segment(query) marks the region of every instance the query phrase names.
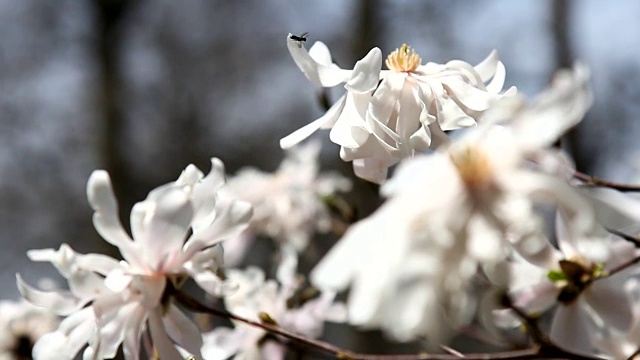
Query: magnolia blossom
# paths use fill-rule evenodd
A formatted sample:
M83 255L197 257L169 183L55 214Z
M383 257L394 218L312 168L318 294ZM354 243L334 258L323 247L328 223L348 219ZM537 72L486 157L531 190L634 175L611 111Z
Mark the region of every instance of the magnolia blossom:
M323 200L338 191L348 191L351 187L350 181L336 173L319 173L318 157L321 145L316 141L289 150L286 157L274 173L266 173L254 168L242 168L235 176L229 179L223 190L233 197L247 201L253 205L254 213L250 228L237 238L224 242L226 264L237 263L255 233L269 236L283 246L291 246L299 252L306 249L310 236L317 232L328 232L331 227L331 218L329 210Z
M44 335L55 330L60 322L58 317L41 308L32 305L24 301L16 301L4 300L0 302L0 360L18 360L30 358L33 344Z
M301 278L296 275L297 257L293 252L284 251L284 256L277 273L277 280L266 280L263 271L254 267L243 270L232 269L227 271L228 278L238 284L238 292L224 298L226 308L232 313L254 321L273 321L284 329L309 338L319 338L322 334L325 321L340 322L345 321L346 313L343 304L334 302L335 292L317 292L310 288L303 288ZM208 333L203 334L204 344L202 352L207 360L223 360L232 357L236 360L260 360L265 359L276 360L285 358L286 345L272 339L265 341L266 331L238 323L234 329L219 327Z
M331 128L330 139L341 147L342 160L353 162L355 172L358 176L371 181L380 183L386 179L387 168L401 160L447 140L446 131L474 125L478 117L489 108L494 100L502 97L501 92L505 78L505 69L494 50L488 57L475 67L463 61L454 60L445 64L429 63L422 65L420 56L406 44L390 54L385 62L389 70L382 70L382 54L379 48L374 48L361 60L357 62L353 70L345 70L332 63L330 52L322 42L316 42L309 51L289 35L287 41L288 48L295 62L308 79L324 87L331 87L344 82L347 92L320 118L281 140L280 144L284 148L292 146L321 128ZM515 87L506 93L515 93Z
M354 225L311 273L312 282L321 288L337 291L351 285L349 300L349 322L360 326L381 328L398 340L407 341L425 335L434 346L447 338L446 328L459 328L471 320L476 300L470 291L471 279L480 265L490 269L506 259L509 243L528 253L537 254L546 242L542 220L534 209L534 203L552 199L576 211L585 205L563 180L524 168L524 158L512 133L508 128L492 127L488 129L477 128L442 151L402 163L395 176L382 186L381 191L389 200L370 217ZM578 213L573 220L580 226L588 226L592 217Z
M512 264L511 272L510 293L514 306L531 313L540 313L558 304L552 323L550 335L551 339L561 346L574 351L590 354L597 350L595 346L596 335L603 329L610 328L619 333L626 333L634 322L634 311L627 287L629 280L629 272L621 272L610 275L610 272L631 261L640 254L631 243L620 239L603 238L595 233L573 228L566 220L564 216L559 216L556 223L559 249L549 247L531 263L516 256L519 261Z
M212 159L212 171L206 177L193 165L188 166L178 180L151 191L146 199L133 207L131 214L131 226L133 238L126 233L118 218L118 210L108 174L104 171L95 171L88 180L87 191L90 205L94 210L93 222L99 234L108 242L120 250L123 260L119 261L101 254L77 254L64 243L58 251L50 249L28 251L28 255L33 261L50 261L69 282L69 291L44 292L30 287L18 277L18 286L24 298L31 303L48 308L55 313L66 317L56 331L41 338L34 348L34 357L38 359L72 359L81 348L88 345L84 353L84 359L101 359L114 357L121 342L126 359L138 360L140 355L140 337L146 328L150 333L154 350L164 360L183 359L176 347L200 357L201 335L195 324L164 296L166 290L178 286L187 277L193 278L198 285L214 296L228 291L233 285L218 278L216 272L222 263L220 241L235 236L247 227L251 212L250 204L237 201L216 201L216 191L224 182L224 168L219 159Z

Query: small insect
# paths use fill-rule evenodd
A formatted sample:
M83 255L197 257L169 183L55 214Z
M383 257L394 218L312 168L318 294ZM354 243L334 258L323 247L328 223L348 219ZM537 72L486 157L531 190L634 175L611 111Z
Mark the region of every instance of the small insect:
M290 35L290 39L298 42L298 47L301 48L302 46L302 42L306 42L308 34L308 32L304 32L304 33L298 36L299 35L293 35L295 34Z

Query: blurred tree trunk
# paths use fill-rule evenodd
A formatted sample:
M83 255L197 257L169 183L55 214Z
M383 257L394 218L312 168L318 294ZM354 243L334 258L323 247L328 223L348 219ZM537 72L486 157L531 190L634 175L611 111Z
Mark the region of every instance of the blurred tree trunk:
M570 22L572 7L571 0L557 0L551 2L551 11L552 15L551 32L554 49L554 63L555 61L554 71L559 69L572 67L575 60L571 44L570 33L571 24ZM571 153L578 169L586 170L589 165L586 158L581 151L584 145L581 141L581 137L580 124L578 126L570 130L562 140L564 149Z
M122 19L130 3L125 0L94 0L97 20L97 49L100 74L101 97L99 103L103 118L103 136L100 152L103 158L103 165L110 175L119 204L120 219L128 219L128 213L135 200L132 180L125 162L122 140L124 133L124 121L117 97L121 82L118 66L118 51L119 47L118 30ZM123 221L123 226L128 227L129 221Z

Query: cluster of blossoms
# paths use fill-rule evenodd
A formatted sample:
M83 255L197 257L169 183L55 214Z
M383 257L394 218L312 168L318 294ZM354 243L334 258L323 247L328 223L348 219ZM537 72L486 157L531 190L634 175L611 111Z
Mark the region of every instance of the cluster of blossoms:
M289 34L286 44L296 64L311 81L328 88L345 82L346 93L323 116L281 140L282 148L292 147L320 128L331 128L330 139L341 147L340 158L352 162L356 176L380 184L385 203L370 216L353 224L306 278L298 272L299 254L306 249L314 233L330 231L331 215L322 199L350 188L350 182L337 174L320 174L317 159L320 149L316 142L293 150L274 174L246 168L225 184L223 163L214 157L209 175L190 164L175 181L155 189L131 210L130 234L122 227L108 173L96 170L86 185L95 227L104 240L120 249L122 261L100 254L78 254L65 244L58 249L30 250L27 255L34 261L51 262L68 282L69 290L41 291L30 286L18 275L18 288L26 301L65 317L56 329L39 338L33 349L34 359L72 359L82 350L84 359L112 359L121 347L127 360L136 360L144 356L165 360L191 359L236 360L285 359L289 340L321 338L325 321L346 322L357 327L379 329L396 341L426 340L427 347L436 348L472 322L483 324L488 333L500 336L547 311L553 315L549 331L550 345L577 354L627 358L640 350L640 296L638 234L624 226L640 223L640 205L618 193L580 191L572 182L570 158L556 145L565 133L582 120L592 101L588 86L589 72L582 64L558 73L550 87L529 101L512 89L502 92L506 72L495 51L475 67L458 59L444 64L426 63L406 44L390 54L383 71L381 50L374 48L349 71L335 65L326 46L318 41L307 52L300 38ZM190 279L210 297L221 298L228 312L211 312L232 319L233 328L221 326L203 331L178 305L189 307L181 286ZM279 262L272 280L261 268L233 269L255 234L272 237L278 244ZM546 213L555 212L555 232L550 235ZM336 300L336 293L349 289L346 305ZM388 168L399 163L394 175L388 179ZM335 353L342 358L350 358L348 353ZM453 129L461 134L450 138Z
M243 168L233 177L229 179L223 190L230 197L247 201L253 205L253 215L250 227L238 237L225 241L225 264L232 265L238 263L256 236L263 235L272 238L283 248L292 248L299 253L306 249L313 234L317 232L326 233L332 229L332 218L326 200L331 198L338 191L343 192L350 191L352 184L348 179L336 173L319 173L319 162L320 142L310 142L307 144L288 150L287 156L274 173L267 173L255 168Z

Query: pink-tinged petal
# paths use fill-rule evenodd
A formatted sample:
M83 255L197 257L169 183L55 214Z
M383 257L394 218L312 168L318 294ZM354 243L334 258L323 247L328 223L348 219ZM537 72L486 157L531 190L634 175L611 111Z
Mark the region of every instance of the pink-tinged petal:
M324 87L332 87L348 80L351 74L351 71L341 69L335 66L327 65L319 63L311 57L309 53L301 42L291 39L291 34L287 34L287 47L295 63L308 79L313 82Z
M25 300L34 305L45 308L58 315L65 316L73 313L84 306L84 305L88 299L80 299L69 292L57 291L51 291L49 292L41 291L31 287L25 283L19 274L16 274L17 286L20 293Z
M123 254L135 252L133 248L133 243L123 227L118 217L118 206L112 188L110 178L107 172L102 170L97 170L93 172L88 181L87 188L87 195L89 203L94 211L93 219L93 223L98 233L109 243L120 248Z
M280 147L283 149L288 149L296 145L310 136L319 129L333 126L338 119L343 110L346 103L346 93L334 104L331 107L323 116L306 125L280 140Z
M148 314L147 310L142 307L137 307L135 311L133 312L125 330L125 334L123 344L123 350L126 360L139 360L140 354L140 350L141 336Z
M202 335L200 331L194 323L187 317L174 305L170 305L168 310L162 318L164 326L170 338L179 346L194 356L198 359L202 358L202 354L200 352L203 344Z
M582 308L579 300L569 305L563 305L559 306L553 319L551 328L550 339L563 348L583 354L592 354L592 343L589 331L590 325L587 317Z
M557 298L560 290L549 280L543 280L543 282L530 286L521 287L517 290L511 292L512 301L515 306L531 314L543 312L557 303Z
M132 210L132 214L145 214L142 216L136 215L135 220L140 222L135 227L134 237L136 243L143 251L147 266L154 270L158 270L172 261L182 248L193 217L193 209L188 194L184 192L182 188L177 186L164 186L153 191L147 200L136 204ZM132 215L132 231L134 228L133 224L134 218Z
M583 293L584 301L588 303L607 326L611 326L623 332L629 330L634 320L634 316L632 308L631 300L624 288L624 282L620 279L615 279L614 277L593 282L589 288Z
M153 347L156 349L160 359L165 360L184 360L169 337L164 327L162 320L160 306L152 310L148 318L148 324L151 335Z
M266 341L260 349L260 359L280 360L284 360L287 352L287 347L280 343L275 341Z
M356 63L352 72L351 77L345 85L346 89L351 92L363 93L372 91L377 87L380 77L380 73L382 66L382 54L380 48L373 48L365 57Z

